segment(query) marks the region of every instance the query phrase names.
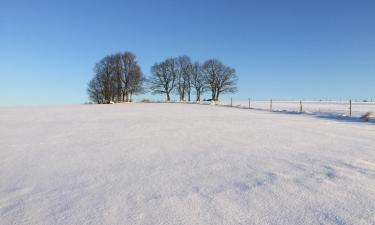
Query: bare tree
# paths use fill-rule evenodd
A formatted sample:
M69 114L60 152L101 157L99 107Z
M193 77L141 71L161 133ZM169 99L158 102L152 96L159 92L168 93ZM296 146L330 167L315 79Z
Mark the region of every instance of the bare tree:
M152 91L152 94L165 94L167 98L167 101L170 101L171 92L172 92L175 86L176 76L176 61L172 58L170 58L158 64L154 64L151 69L152 76L150 77L148 81L150 90Z
M184 101L187 94L188 98L188 101L190 101L191 91L191 61L189 57L187 56L181 56L174 59L176 62L177 67L176 70L177 79L176 88L177 93L179 96L180 101Z
M104 97L103 99L102 90L97 76L96 76L91 80L89 81L88 85L87 92L89 96L89 99L94 102L99 104L103 103Z
M146 80L143 74L134 54L130 52L118 53L111 55L105 57L96 64L94 70L94 76L88 84L87 92L91 100L98 103L104 103L124 101L132 101L133 95L144 92L143 84L145 80L153 94L165 94L168 102L171 100L171 94L175 91L182 102L187 97L187 101L191 101L191 97L192 89L194 89L196 94L196 101L200 101L202 93L207 90L211 90L212 100L217 101L222 93L233 93L237 91L237 77L234 69L224 65L219 60L213 59L208 60L202 65L197 62L193 64L188 56L182 56L175 58L170 58L160 63L156 63L151 69L152 76Z
M192 101L191 100L192 84L193 69L193 65L189 59L189 62L186 69L187 71L185 75L186 85L186 93L188 98L188 102Z
M217 101L219 100L220 94L225 93L234 93L238 90L236 84L238 79L234 69L226 66L218 60L214 59L210 59L203 64L203 70L206 83L210 87L212 95L212 100Z
M100 85L104 103L108 103L113 100L113 91L114 87L112 78L113 70L113 58L110 56L106 56L106 57L102 59L99 63L97 63L94 69L94 71L97 77L98 84Z
M202 66L197 62L196 62L192 65L191 70L191 85L195 90L196 96L196 100L197 102L201 100L201 96L205 90L206 88L205 80L203 74L202 70Z
M137 63L136 58L136 57L133 53L129 52L125 52L122 56L121 58L122 64L122 74L121 78L122 82L122 90L123 100L127 102L131 99L129 99L130 91L130 85L131 80L135 80L131 77L139 71L136 70L140 70L140 68Z
M113 71L114 89L114 93L116 100L116 102L119 102L124 101L122 93L123 93L122 75L122 71L123 71L121 59L122 57L121 53L117 53L112 56L113 64Z
M218 68L217 70L218 65L217 64L218 62L214 60L209 60L205 62L202 67L202 70L204 74L204 78L206 85L210 88L211 92L211 99L214 100L215 100L216 96L216 94L217 72Z
M132 95L140 94L144 92L143 83L145 80L144 76L139 66L137 65L132 72L129 81L129 89L130 101L133 101L132 97L134 96Z
M89 82L87 91L91 100L98 103L108 103L112 101L117 102L126 100L127 102L133 94L141 93L143 89L142 85L144 80L143 74L137 63L135 55L129 52L125 52L124 54L118 53L111 55L105 57L96 64L94 70L94 78Z

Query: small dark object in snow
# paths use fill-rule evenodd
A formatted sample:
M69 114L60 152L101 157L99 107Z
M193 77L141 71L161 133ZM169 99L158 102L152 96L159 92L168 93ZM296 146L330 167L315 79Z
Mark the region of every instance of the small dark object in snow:
M372 112L368 112L362 116L361 119L365 120L367 122L375 118L375 114Z
M152 103L152 101L148 99L143 99L139 102L146 103Z

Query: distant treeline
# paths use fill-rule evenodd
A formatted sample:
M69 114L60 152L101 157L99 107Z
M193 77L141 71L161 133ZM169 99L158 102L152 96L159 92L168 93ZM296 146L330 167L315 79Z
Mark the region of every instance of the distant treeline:
M202 64L198 62L192 62L189 56L181 56L173 58L169 58L159 63L155 63L151 69L151 74L147 79L143 74L134 54L130 52L112 54L105 57L96 64L94 70L94 77L89 81L87 90L90 100L97 103L124 102L132 101L132 96L144 93L148 91L154 94L160 94L165 95L167 101L170 101L172 95L178 96L180 101L192 101L192 94L195 93L195 101L201 101L202 94L208 91L211 92L211 100L218 101L221 93L233 93L237 91L237 77L234 69L225 65L218 60L214 59L208 60Z

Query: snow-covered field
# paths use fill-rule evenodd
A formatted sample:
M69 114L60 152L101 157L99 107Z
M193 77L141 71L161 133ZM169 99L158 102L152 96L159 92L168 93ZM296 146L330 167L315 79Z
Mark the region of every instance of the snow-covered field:
M308 114L338 116L350 116L350 106L349 101L302 101L302 111ZM368 112L375 112L375 102L356 102L352 101L352 117L359 117L363 115ZM275 101L275 99L272 103L272 110L277 111L300 112L300 101ZM250 100L250 108L256 109L269 110L270 108L270 101L256 101ZM248 100L233 100L231 105L238 107L248 108L249 104ZM220 104L225 105L230 105L230 100L220 102Z
M67 224L71 225L94 224L227 224L375 224L375 124L324 119L303 115L297 115L205 105L137 103L133 104L0 108L0 225L29 224Z

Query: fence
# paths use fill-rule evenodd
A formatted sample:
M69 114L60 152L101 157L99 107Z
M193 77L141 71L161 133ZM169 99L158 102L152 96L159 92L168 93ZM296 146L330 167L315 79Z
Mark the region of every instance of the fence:
M361 116L368 112L375 112L375 102L357 102L349 100L350 101L276 101L271 99L266 101L260 101L248 99L249 100L235 100L231 99L226 101L221 101L217 104L222 105L244 108L247 108L263 110L275 111L300 112L314 114L328 114L346 116L351 116L356 117Z

